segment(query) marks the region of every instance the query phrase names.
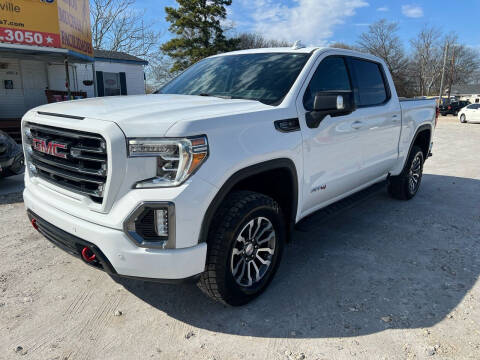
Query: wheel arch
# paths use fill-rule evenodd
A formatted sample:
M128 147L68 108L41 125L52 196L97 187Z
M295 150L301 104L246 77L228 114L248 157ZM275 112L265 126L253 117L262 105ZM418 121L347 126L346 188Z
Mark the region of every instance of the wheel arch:
M408 152L405 158L405 163L406 163L411 153L413 146L417 145L421 147L423 151L425 160L428 158L429 153L429 149L433 133L433 129L431 124L423 124L418 127L416 131L410 144Z
M273 177L271 182L267 181L261 185L271 185L271 191L258 191L254 185L252 189L252 183L259 179L265 179L269 176L279 173L288 174L288 179L284 179L292 188L284 190L289 196L279 199L274 196L271 196L281 204L287 223L287 233L290 234L295 223L298 206L298 177L295 164L290 158L279 158L255 164L242 169L232 174L219 190L209 205L203 219L199 237L199 243L207 242L210 226L215 214L226 197L231 191L243 189L247 189L260 192L270 196L278 187L282 182Z

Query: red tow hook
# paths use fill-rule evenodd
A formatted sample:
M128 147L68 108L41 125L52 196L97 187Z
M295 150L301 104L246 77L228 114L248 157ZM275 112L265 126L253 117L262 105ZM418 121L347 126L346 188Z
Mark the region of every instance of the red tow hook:
M88 263L90 263L96 260L96 256L89 247L84 247L81 252L82 258Z
M31 221L31 223L34 228L34 229L38 231L38 227L37 220L34 218L32 218Z

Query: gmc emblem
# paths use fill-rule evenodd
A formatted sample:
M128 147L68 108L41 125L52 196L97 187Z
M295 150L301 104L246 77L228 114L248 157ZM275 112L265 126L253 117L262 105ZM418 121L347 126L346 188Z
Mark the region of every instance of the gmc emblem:
M33 138L33 149L40 152L65 159L67 158L67 153L63 152L59 152L59 149L63 149L66 150L68 145L60 143L57 143L53 141L47 142L47 141L43 139Z

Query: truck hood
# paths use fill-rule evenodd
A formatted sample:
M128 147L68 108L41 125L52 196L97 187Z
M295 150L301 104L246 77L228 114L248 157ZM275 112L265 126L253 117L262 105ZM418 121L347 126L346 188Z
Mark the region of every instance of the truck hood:
M171 126L180 121L194 121L215 117L268 109L272 107L253 100L227 99L189 95L156 94L146 95L122 96L93 98L71 101L49 104L38 107L37 111L83 117L115 122L129 137L142 136L164 136Z

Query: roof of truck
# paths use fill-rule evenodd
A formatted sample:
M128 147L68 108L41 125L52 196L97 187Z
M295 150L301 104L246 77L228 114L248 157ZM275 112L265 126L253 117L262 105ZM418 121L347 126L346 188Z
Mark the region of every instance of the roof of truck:
M244 54L263 53L310 53L318 49L321 49L321 47L303 47L299 48L287 47L279 47L275 48L267 48L251 49L241 50L220 54L215 56L230 55Z

